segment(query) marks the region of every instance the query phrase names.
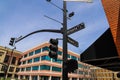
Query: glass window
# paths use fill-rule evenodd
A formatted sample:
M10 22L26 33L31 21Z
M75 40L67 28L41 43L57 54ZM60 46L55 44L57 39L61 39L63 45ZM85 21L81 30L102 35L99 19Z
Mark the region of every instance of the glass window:
M21 71L25 71L25 68L21 68Z
M50 70L50 66L45 65L41 65L40 68L40 70Z
M49 80L49 77L47 76L41 76L41 80Z
M4 61L6 64L8 61L10 56L6 55Z
M36 76L32 76L32 80L38 80L38 77Z
M16 57L13 57L12 60L12 64L15 64L16 60Z
M36 57L38 58L34 58L34 62L38 62L40 59L40 57Z
M57 52L58 55L62 55L62 52L60 51Z
M52 71L54 71L61 72L61 68L56 67L52 67Z
M28 56L26 55L28 54L24 55L24 58Z
M35 54L37 54L41 52L41 49L37 49L39 50L35 50Z
M70 54L67 54L67 58L70 58Z
M10 67L9 71L12 72L14 72L14 67Z
M52 79L50 80L60 80L60 77L52 77Z
M23 61L23 64L26 64L26 61Z
M46 60L50 61L52 59L48 56L41 56L41 60Z
M30 71L31 69L31 67L26 67L26 71Z
M82 64L78 64L78 67L81 68L84 66Z
M39 68L39 66L32 66L32 70L38 70Z
M32 59L31 59L27 61L29 62L27 63L32 63Z
M42 52L45 51L49 51L49 47L47 46L46 46L42 48Z
M31 52L30 51L29 56L32 56L33 54L33 52Z
M78 60L77 59L75 56L71 56L71 60L72 59Z
M52 62L62 63L62 60L58 59L57 60L53 59L52 58Z

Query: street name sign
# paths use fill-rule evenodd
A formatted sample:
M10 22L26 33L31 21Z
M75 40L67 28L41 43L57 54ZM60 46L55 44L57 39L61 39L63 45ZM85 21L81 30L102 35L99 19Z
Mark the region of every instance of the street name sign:
M86 2L90 3L94 1L91 0L62 0L65 1L75 1Z
M84 23L80 23L82 24L79 24L67 30L67 35L69 35L80 30L85 28L85 27Z
M79 47L79 43L71 38L69 37L67 37L67 41L71 44L77 47Z

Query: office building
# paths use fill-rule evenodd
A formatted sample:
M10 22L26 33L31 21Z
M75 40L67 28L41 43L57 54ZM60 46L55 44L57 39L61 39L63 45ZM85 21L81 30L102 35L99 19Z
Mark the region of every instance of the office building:
M49 43L44 43L40 45L28 50L24 52L22 56L23 56L21 60L21 65L19 66L20 70L18 73L19 79L36 80L62 80L62 49L60 46L58 49L58 56L57 60L52 59L48 56L49 48ZM70 73L68 74L69 80L84 80L82 79L89 80L91 78L90 73L90 66L84 63L80 62L80 59L79 54L73 53L75 52L68 51L68 59L74 59L78 61L78 65L79 69L77 69L74 73Z

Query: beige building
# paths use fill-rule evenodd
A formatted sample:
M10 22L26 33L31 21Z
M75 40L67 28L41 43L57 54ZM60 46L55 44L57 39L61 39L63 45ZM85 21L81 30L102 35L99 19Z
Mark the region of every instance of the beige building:
M0 46L0 77L4 77L8 78L6 77L15 78L16 77L17 79L16 71L17 73L19 69L18 68L19 63L20 65L21 53L21 52L15 50L12 52L13 51L9 48ZM8 69L6 69L7 70L6 74L8 75L5 75L5 69L5 65L8 66Z
M58 49L58 57L56 62L53 58L52 60L48 55L49 49L49 43L44 43L42 44L37 46L24 52L22 56L23 56L21 60L21 65L19 66L20 70L18 73L19 79L36 80L62 80L62 49L60 46ZM79 67L74 73L70 73L68 74L69 80L90 80L91 76L90 73L90 69L89 65L85 64L81 62L80 63L80 58L79 54L69 51L68 52L68 59L74 59L78 61L78 67Z
M91 78L92 76L91 80L120 80L119 77L118 79L116 74L119 72L116 72L102 68L93 66L91 66L90 70L91 68Z

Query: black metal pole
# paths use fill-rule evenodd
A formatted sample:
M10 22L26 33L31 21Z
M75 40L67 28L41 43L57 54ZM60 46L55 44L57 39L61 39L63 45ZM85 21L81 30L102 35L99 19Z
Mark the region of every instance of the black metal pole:
M66 5L66 1L63 1L63 57L62 70L62 80L68 80L68 73L66 69L67 53L67 14L66 10L67 12Z

